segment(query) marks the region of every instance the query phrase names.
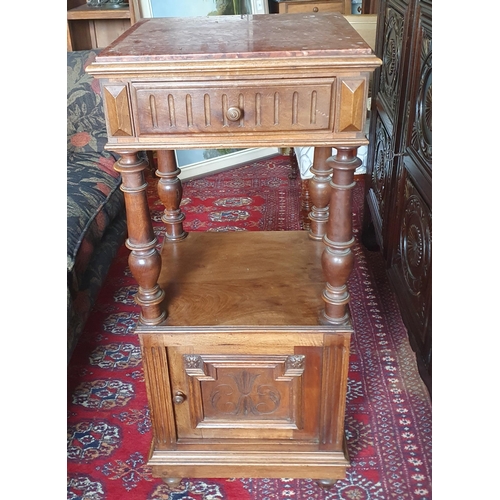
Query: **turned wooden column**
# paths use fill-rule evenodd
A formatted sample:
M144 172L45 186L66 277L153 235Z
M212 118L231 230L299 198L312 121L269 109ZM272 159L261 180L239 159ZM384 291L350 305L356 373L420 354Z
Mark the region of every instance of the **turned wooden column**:
M148 325L159 325L166 317L166 313L162 305L164 294L157 281L160 273L161 265L161 257L156 249L157 241L153 229L147 199L147 183L144 176L144 170L148 163L140 159L136 151L120 152L121 157L114 165L115 170L121 173L122 177L121 189L124 193L124 197L126 209L128 234L126 245L131 251L128 262L131 271L139 286L135 299L141 310L139 322Z
M348 309L349 297L347 286L347 280L353 268L354 258L351 247L354 243L352 231L352 190L355 186L354 175L355 170L363 162L356 156L358 147L338 147L336 155L328 159L327 163L332 167L331 192L329 207L329 216L326 229L326 233L323 239L326 247L322 255L322 265L326 280L326 286L323 292L323 299L325 303L323 318L327 323L340 324L347 322L349 318L349 313Z
M311 168L313 175L309 183L309 193L312 205L311 211L309 215L310 222L309 237L315 240L320 240L324 237L328 220L328 213L331 189L330 182L332 171L331 167L327 163L327 159L332 156L332 147L315 147L314 150L313 164Z
M178 176L181 171L178 167L177 164L174 150L157 150L158 168L156 174L160 179L158 183L158 195L165 208L162 220L166 226L166 239L174 241L180 240L185 238L187 234L183 229L183 222L185 216L180 209L180 205L182 198L182 184Z

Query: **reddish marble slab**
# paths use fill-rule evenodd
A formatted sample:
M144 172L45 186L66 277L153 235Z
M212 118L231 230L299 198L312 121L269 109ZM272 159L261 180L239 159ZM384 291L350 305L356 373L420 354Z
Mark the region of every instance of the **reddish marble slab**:
M115 41L95 59L99 62L115 62L228 59L249 58L273 58L315 56L346 56L372 54L371 49L368 45L340 13L322 13L320 14L286 14L218 16L175 18L154 18L141 20Z

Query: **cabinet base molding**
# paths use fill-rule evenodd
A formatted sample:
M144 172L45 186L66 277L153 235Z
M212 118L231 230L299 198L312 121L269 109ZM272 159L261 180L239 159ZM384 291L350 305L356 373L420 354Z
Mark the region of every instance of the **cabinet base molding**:
M232 471L231 476L237 478L276 478L287 477L300 479L333 480L343 479L346 475L346 468L350 465L347 456L347 451L337 452L287 452L281 451L259 452L250 450L232 451L211 451L206 449L195 451L170 451L152 450L148 463L152 470L152 476L165 479L175 477L203 478L201 477L224 478L228 477L228 470Z

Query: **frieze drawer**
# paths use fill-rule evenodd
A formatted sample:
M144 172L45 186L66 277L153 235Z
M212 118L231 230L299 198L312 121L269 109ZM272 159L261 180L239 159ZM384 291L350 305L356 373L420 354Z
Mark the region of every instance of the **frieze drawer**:
M199 82L194 84L179 85L179 83L154 85L131 83L131 91L137 137L141 137L168 134L226 133L308 131L332 130L333 124L334 94L333 90L335 78L317 79L304 80L235 82L228 84Z

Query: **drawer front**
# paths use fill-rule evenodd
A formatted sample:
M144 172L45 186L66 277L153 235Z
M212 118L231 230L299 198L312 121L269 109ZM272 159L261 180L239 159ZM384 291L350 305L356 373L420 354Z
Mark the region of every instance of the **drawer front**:
M134 111L135 129L138 137L151 137L168 134L254 133L333 130L334 90L335 78L306 79L271 81L231 82L226 84L198 82L193 84L165 83L159 84L131 83L132 104Z
M288 4L287 2L285 12L288 13L317 13L338 12L343 13L343 3L329 2L293 2Z

